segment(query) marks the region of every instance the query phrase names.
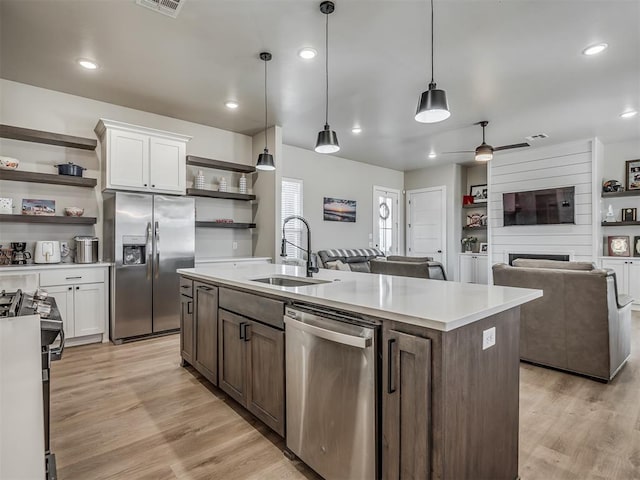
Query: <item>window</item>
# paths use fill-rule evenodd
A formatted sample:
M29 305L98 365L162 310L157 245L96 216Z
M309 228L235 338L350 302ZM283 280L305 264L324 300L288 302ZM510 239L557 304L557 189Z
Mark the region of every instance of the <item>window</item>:
M286 217L293 215L303 216L303 180L288 178L282 178L281 207L281 221L283 222ZM302 246L302 236L303 228L302 223L298 220L292 220L287 223L285 227L285 238L296 245ZM286 247L286 252L288 257L293 258L303 259L303 252L299 249L288 243Z

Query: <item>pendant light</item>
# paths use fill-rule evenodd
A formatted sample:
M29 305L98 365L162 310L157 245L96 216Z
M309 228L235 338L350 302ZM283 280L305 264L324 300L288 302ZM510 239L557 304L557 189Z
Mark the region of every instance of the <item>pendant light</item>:
M256 166L256 169L266 171L271 171L275 170L273 155L269 153L267 142L268 115L267 92L267 64L272 58L272 54L268 52L261 52L259 56L264 62L264 89L265 111L265 127L264 131L265 139L265 147L263 153L259 154Z
M336 132L330 129L328 122L329 104L329 84L328 61L329 52L328 49L328 20L329 16L335 9L335 4L331 1L323 1L320 5L320 11L326 15L325 38L325 63L326 85L326 97L325 122L324 129L318 133L315 149L316 152L326 154L338 152L340 148L337 137Z
M415 120L422 123L434 123L442 121L449 118L450 114L445 90L437 89L434 79L434 23L433 0L430 0L431 8L431 80L427 91L423 92L420 98L415 117Z

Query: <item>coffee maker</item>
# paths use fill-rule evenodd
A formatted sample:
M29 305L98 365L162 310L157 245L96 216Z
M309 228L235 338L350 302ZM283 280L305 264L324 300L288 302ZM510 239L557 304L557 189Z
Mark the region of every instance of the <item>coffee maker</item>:
M11 264L18 265L22 265L26 264L28 259L31 259L31 253L26 251L26 242L12 242L11 245L12 251Z

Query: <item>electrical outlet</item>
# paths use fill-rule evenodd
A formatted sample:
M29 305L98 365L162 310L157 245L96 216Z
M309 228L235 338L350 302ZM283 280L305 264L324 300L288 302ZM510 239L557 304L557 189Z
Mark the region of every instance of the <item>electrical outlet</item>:
M492 327L488 329L483 331L483 350L485 350L495 345L496 341L496 327Z
M235 241L233 242L232 243L232 249L235 250L237 249L238 245L236 241Z

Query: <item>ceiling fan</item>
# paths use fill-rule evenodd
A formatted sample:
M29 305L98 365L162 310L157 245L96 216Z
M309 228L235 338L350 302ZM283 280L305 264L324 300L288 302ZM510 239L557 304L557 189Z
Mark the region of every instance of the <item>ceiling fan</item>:
M529 147L529 143L520 143L500 146L498 147L493 147L485 142L485 128L489 122L487 121L481 121L474 124L482 126L482 143L473 151L464 151L442 152L445 153L475 153L475 161L488 161L492 159L494 152L499 151L518 148Z

